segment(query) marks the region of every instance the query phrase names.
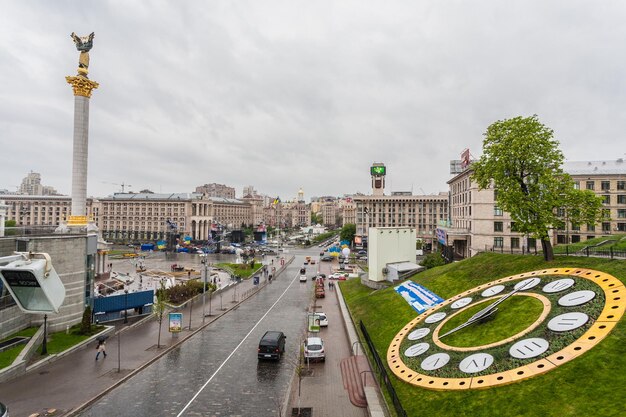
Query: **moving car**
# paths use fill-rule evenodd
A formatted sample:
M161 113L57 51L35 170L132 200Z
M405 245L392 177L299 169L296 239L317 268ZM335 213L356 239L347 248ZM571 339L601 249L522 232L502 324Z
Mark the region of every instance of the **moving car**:
M321 257L320 260L323 261L327 262L332 261L333 257L329 255L325 255Z
M305 359L314 360L318 360L325 361L325 357L324 344L323 340L319 337L308 337L304 343L304 355Z
M258 348L258 359L271 359L280 360L282 355L285 351L285 344L286 338L285 334L281 331L267 331L260 340Z
M306 271L306 267L305 269L304 267L300 269L300 274L299 281L302 282L306 282L307 280Z

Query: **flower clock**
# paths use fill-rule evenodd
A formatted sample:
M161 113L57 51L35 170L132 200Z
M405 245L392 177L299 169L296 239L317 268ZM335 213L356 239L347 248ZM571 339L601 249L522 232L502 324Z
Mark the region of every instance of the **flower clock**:
M516 382L542 374L578 357L594 347L609 334L623 315L626 308L626 289L620 280L605 273L588 269L561 268L530 272L508 277L484 284L454 296L420 315L406 325L391 342L387 355L388 365L395 375L406 382L425 388L437 390L456 390L486 388Z

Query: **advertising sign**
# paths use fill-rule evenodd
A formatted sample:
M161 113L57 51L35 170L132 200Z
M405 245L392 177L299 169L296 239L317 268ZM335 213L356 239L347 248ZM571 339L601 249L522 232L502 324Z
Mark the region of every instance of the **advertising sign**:
M412 281L408 281L394 288L418 313L422 313L428 309L442 302L444 300L424 287Z
M177 333L182 331L182 327L183 315L182 313L169 313L169 332L173 333Z
M308 331L311 332L319 332L320 330L320 318L318 314L314 313L309 313L308 316Z
M443 245L446 246L447 244L447 235L445 230L437 228L436 230L436 234L438 242Z

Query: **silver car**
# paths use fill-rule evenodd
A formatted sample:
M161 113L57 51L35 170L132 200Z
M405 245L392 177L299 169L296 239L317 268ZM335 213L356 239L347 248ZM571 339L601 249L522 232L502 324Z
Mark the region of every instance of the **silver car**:
M325 355L324 344L323 340L319 337L310 337L305 340L304 345L304 355L305 359L314 360L318 360L325 361Z

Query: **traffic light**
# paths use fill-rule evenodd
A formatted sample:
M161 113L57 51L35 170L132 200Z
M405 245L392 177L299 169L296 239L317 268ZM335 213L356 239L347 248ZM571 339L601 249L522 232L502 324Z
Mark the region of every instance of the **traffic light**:
M0 266L0 277L17 304L25 313L58 313L59 306L63 303L65 296L65 287L52 265L49 255L42 253L37 254L24 254L24 259L13 261L4 266ZM43 259L32 258L40 255Z

